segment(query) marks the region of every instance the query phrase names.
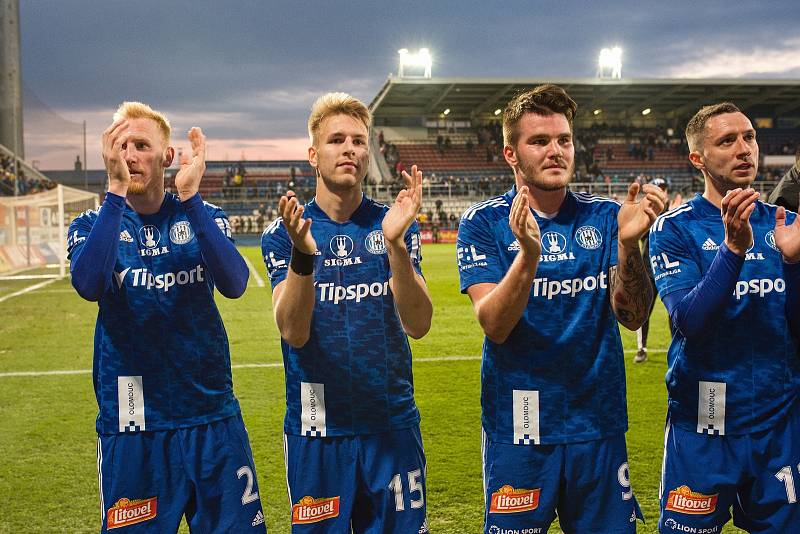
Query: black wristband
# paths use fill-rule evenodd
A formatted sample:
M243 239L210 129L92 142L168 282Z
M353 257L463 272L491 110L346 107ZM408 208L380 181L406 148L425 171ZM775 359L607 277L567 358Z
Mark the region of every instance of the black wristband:
M293 246L292 248L290 264L292 271L301 276L307 276L313 274L314 270L315 256L314 254L307 254L299 250Z

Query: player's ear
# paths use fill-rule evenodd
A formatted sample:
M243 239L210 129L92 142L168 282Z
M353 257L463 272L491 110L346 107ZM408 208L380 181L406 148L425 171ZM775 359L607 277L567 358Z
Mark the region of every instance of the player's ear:
M508 164L513 167L517 166L518 162L515 149L512 145L504 145L503 150L503 155Z
M689 159L691 163L696 169L701 170L705 168L703 157L699 151L693 151L689 153Z
M174 148L170 146L166 149L162 165L165 169L171 166L174 159L175 153Z
M313 145L308 148L308 160L312 167L317 168L318 166L318 154L316 149Z

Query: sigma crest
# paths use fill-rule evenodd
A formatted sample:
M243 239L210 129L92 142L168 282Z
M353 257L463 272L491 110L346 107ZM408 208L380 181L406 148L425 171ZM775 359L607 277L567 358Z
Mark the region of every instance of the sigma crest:
M547 231L542 235L541 240L542 252L540 257L540 261L544 262L568 260L575 260L574 254L568 250L568 242L564 235L555 231Z
M166 246L160 246L161 238L161 234L158 228L152 225L145 225L139 229L138 233L139 241L145 248L140 250L140 256L157 256L169 252L169 248Z
M337 266L346 266L355 265L363 263L360 256L350 257L354 249L354 244L352 239L346 235L340 234L332 237L329 244L329 249L336 258L326 258L324 261L324 267Z

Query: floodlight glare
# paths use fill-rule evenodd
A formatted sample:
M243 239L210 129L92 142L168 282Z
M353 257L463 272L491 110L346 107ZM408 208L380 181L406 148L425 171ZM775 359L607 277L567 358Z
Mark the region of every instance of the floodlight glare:
M621 79L622 59L622 49L618 46L611 48L603 48L600 52L598 66L598 77L600 78Z
M498 108L494 111L494 115L496 116L501 114L502 112L503 111L499 108Z
M594 115L596 116L602 113L602 110L600 109L595 109L593 112Z
M451 112L450 108L448 108L444 110L443 113L445 116L450 114L449 113Z
M651 108L647 108L643 110L641 112L643 116L649 115L651 112Z
M399 70L398 75L401 77L416 77L431 78L432 57L428 48L420 48L417 53L411 53L405 48L398 50L399 58ZM423 75L410 75L406 74L406 67L423 68Z

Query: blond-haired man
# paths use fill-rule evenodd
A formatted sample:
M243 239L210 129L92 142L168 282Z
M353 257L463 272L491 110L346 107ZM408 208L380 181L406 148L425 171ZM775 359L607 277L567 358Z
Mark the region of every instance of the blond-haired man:
M100 209L83 213L69 227L68 245L73 285L81 297L99 304L95 334L94 385L99 408L97 450L103 532L125 526L125 532L176 532L184 515L193 532L266 532L252 455L232 383L228 340L213 297L215 288L228 298L238 298L245 290L249 273L230 236L228 220L222 209L202 201L198 189L205 167L205 137L198 127L188 131L193 155L182 162L174 181L177 194L165 193L164 172L174 159L169 122L162 114L139 102L124 102L115 115L113 124L103 133L103 156L108 174L108 193Z
M317 171L316 196L302 206L291 191L279 201L280 216L262 235L262 250L273 288L274 315L281 334L286 380L285 448L293 532L426 533L425 457L419 430L419 413L414 401L410 351L406 335L422 338L431 326L432 306L420 268L420 240L416 221L422 196L421 173L413 166L411 175L404 173L406 185L390 208L368 199L361 190L369 161L368 144L371 115L364 104L345 93L329 93L316 100L308 122L310 138L309 161Z

